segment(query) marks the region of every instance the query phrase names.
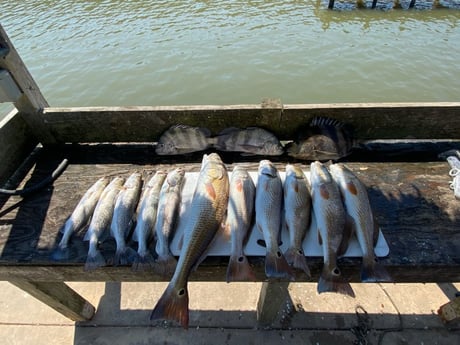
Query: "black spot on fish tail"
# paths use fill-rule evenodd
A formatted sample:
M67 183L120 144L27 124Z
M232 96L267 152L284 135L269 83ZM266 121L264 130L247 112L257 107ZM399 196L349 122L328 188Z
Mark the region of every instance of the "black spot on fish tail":
M336 266L334 269L330 270L324 265L317 287L317 291L320 295L320 293L329 292L333 292L355 297L354 291L349 283L343 279L340 271Z
M176 287L170 283L151 313L150 320L170 320L179 323L183 328L188 329L189 319L189 309L188 305L189 301L188 292L186 287Z
M290 247L286 252L284 255L286 259L287 262L293 267L301 270L305 272L307 276L307 279L311 279L311 274L309 268L307 264L306 258L302 250L292 247Z
M243 256L231 256L229 262L226 276L227 282L234 281L255 281L256 279L255 275L252 269L246 256L242 255Z
M265 270L267 278L273 278L288 279L292 281L295 280L294 274L285 258L279 250L273 252L271 251L267 251L265 262Z

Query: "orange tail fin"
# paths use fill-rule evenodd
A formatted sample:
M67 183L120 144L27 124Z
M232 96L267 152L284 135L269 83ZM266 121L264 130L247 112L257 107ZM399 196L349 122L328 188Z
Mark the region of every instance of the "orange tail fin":
M188 329L189 317L189 311L188 304L189 300L187 288L185 287L179 287L169 284L167 288L157 303L150 316L150 320L169 320L177 322L185 329Z
M255 281L256 278L252 269L246 256L243 255L239 256L231 256L229 261L226 278L227 282L234 281Z

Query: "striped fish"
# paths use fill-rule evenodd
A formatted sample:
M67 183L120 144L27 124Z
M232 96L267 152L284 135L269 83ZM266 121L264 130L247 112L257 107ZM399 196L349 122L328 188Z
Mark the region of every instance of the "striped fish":
M211 134L209 130L205 128L186 126L188 125L175 125L166 130L161 136L156 147L156 153L159 155L177 155L200 151L207 149L210 146Z
M329 160L337 160L350 154L354 145L354 141L351 127L335 119L324 117L314 117L308 127L300 129L297 141L287 144L287 149L288 155L298 159L309 160L315 161L316 160L322 161Z

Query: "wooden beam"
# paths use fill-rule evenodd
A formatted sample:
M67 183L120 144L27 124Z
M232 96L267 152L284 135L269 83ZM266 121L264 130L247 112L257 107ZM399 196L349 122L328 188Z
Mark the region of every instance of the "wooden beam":
M10 281L10 283L31 295L68 318L75 321L86 321L91 319L95 313L95 309L92 305L63 282L43 282L19 281Z
M2 26L0 24L0 45L6 54L4 57L0 58L0 68L6 69L11 75L22 92L20 97L14 104L30 127L38 140L44 144L52 144L56 143L55 139L47 127L40 114L42 109L49 106L39 89L39 88L23 62Z

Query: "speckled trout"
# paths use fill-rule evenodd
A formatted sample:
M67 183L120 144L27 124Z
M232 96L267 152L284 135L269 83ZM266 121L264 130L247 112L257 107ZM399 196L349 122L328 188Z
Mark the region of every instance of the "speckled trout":
M155 320L165 319L179 322L184 328L188 328L189 317L187 284L189 276L193 268L199 265L208 247L218 230L222 225L228 202L229 188L229 180L225 166L216 152L209 155L204 155L200 172L190 206L186 214L187 220L185 224L183 244L175 272L169 284L153 310L150 319Z
M319 242L323 249L324 261L324 266L317 287L318 293L327 292L336 292L352 296L355 295L349 283L344 280L337 265L337 256L341 246L346 223L346 214L343 206L339 189L325 165L317 161L310 164L311 177L310 175L313 211L318 229Z
M331 174L338 185L344 201L345 208L351 222L352 231L355 232L363 254L363 260L361 274L361 279L363 282L392 281L385 268L375 261L374 246L378 238L379 229L374 217L365 185L359 179L352 171L342 164L334 164L330 166Z

